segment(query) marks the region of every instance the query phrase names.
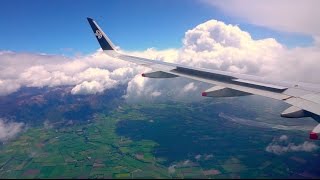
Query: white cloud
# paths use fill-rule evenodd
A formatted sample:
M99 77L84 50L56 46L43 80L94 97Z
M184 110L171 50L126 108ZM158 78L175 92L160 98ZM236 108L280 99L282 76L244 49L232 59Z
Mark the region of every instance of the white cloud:
M205 155L205 160L208 160L213 158L213 155L211 154L207 155Z
M296 145L296 144L289 142L288 137L289 136L283 135L278 138L274 139L266 148L266 151L272 153L279 155L289 152L298 152L302 151L307 152L311 152L317 150L319 147L315 144L312 142L306 141L301 144Z
M112 79L123 82L127 82L132 79L132 76L133 78L136 74L136 71L133 70L133 68L127 67L122 67L124 68L119 68L113 71L110 75L111 79Z
M100 93L104 91L105 89L109 89L116 86L118 83L116 80L110 79L110 72L107 70L95 68L90 68L85 71L78 74L74 77L78 85L75 86L71 91L72 94L91 94ZM82 83L78 84L80 81Z
M194 82L190 82L192 83L189 83L183 87L183 91L186 92L193 91L197 90L197 88L194 84Z
M202 155L199 154L195 156L195 159L199 161L202 156Z
M175 173L176 169L175 170L176 165L172 165L168 167L168 172L171 174Z
M182 100L193 101L202 99L199 93L212 86L207 84L181 78L163 79L150 79L141 77L141 73L150 71L150 69L130 63L112 58L104 54L100 50L92 54L82 57L68 58L61 56L32 54L28 53L17 53L6 51L0 52L0 95L5 95L17 91L21 86L36 87L68 85L73 86L71 93L76 94L85 94L100 93L107 89L113 88L120 84L128 84L126 97L128 101L134 101L157 100L163 101L168 99L173 100ZM183 40L183 46L179 49L157 50L152 48L139 52L124 52L132 55L161 60L176 63L188 65L192 67L200 67L223 70L242 73L292 80L308 81L319 83L320 72L318 70L318 63L320 55L320 46L305 48L288 49L272 38L257 40L253 40L248 32L242 31L238 26L232 25L228 25L222 22L214 20L210 20L195 27L187 31Z
M189 160L185 160L182 164L182 166L189 166L192 162Z
M0 118L0 141L6 141L12 138L18 133L21 131L24 125L24 123L11 122L7 120L3 119Z
M99 82L95 81L93 81L87 82L89 81L85 81L80 84L76 85L71 91L72 94L93 94L102 92L104 90L103 85L102 86Z
M210 68L231 71L239 73L260 74L265 74L270 73L270 67L273 67L277 61L280 54L285 48L275 40L270 38L269 39L255 40L252 39L249 33L241 30L238 26L228 25L222 22L214 20L210 20L192 29L187 31L184 40L184 45L180 53L179 59L183 62L192 66Z
M100 51L88 56L77 58L66 58L62 56L58 56L21 53L16 53L8 51L0 53L0 95L6 95L16 91L22 86L33 87L42 87L47 86L51 87L65 85L75 85L71 92L74 94L86 94L99 93L107 89L115 87L120 83L126 83L134 77L135 73L134 68L130 67L131 65L122 61L116 60L105 55Z
M177 50L178 49L173 49L159 50L161 51L154 49L156 48L148 48L147 50L143 51L124 51L124 53L128 53L134 56L142 57L147 58L161 60L163 60L167 62L174 62L177 60L179 53Z
M200 155L202 154L198 154L194 157L197 161L201 160L205 160L206 161L213 158L213 155L211 154L206 154Z
M186 167L190 167L196 165L195 163L188 159L183 161L182 161L175 163L177 164L172 164L172 165L168 167L168 172L171 173L171 174L176 172L176 168Z
M161 92L157 91L155 91L151 93L151 96L156 97L161 95Z
M20 88L20 84L17 83L13 81L9 80L1 80L0 78L0 96L3 95L9 94L16 91Z
M287 135L283 135L279 137L279 141L287 141L288 140L288 136Z
M205 0L206 3L218 8L222 10L228 14L234 16L250 23L262 26L281 31L301 33L314 36L320 36L320 22L315 19L320 16L320 12L317 7L320 7L320 1L316 0L297 0L293 1L289 0L270 0L266 1L246 0L226 0L222 1L216 0Z

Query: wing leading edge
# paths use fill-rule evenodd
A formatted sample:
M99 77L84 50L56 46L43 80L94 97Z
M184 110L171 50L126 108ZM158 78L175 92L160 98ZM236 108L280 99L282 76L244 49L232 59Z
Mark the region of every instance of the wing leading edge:
M216 85L201 94L208 97L223 97L242 96L254 94L280 100L293 105L281 113L281 117L292 118L311 117L320 122L320 86L315 86L312 84L277 81L268 80L262 77L216 70L212 70L200 68L196 68L160 61L126 55L116 51L115 47L107 36L93 19L87 18L88 21L103 51L108 55L115 58L135 63L144 66L151 68L156 71L142 74L143 77L156 78L168 78L183 77L211 84ZM320 139L320 123L310 132L310 139Z

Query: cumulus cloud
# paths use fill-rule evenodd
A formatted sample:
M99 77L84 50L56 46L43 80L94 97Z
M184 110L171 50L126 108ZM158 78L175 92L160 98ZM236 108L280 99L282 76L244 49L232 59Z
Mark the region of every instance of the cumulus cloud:
M92 81L88 82L89 81L85 81L80 84L75 86L71 91L72 94L93 94L97 92L101 92L105 89L104 88L100 83L96 81Z
M205 83L202 83L182 78L162 79L150 79L141 77L140 73L150 71L150 69L130 63L112 58L104 54L99 50L93 54L81 57L68 58L63 56L54 55L23 53L18 53L7 51L0 52L0 95L6 95L16 91L22 86L33 87L57 86L66 85L73 86L71 94L87 94L100 93L107 89L111 89L121 84L128 84L125 98L129 101L160 100L186 100L190 101L201 100L200 92L212 86ZM319 83L319 78L318 63L320 55L319 46L303 48L288 49L274 39L270 38L257 40L253 40L248 32L242 31L238 26L229 24L215 20L210 20L199 25L187 31L183 40L183 47L176 49L158 50L151 48L144 51L130 52L122 52L132 55L161 60L169 62L187 65L194 67L200 67L230 71L238 73L245 73L276 78L291 80L309 81Z
M128 82L134 76L136 68L132 68L130 64L117 60L105 55L100 50L91 55L78 58L68 58L57 55L43 55L27 53L16 53L7 51L5 52L1 52L0 57L0 95L6 95L16 91L22 86L31 87L43 87L47 86L50 87L66 85L75 86L70 93L77 94L88 94L99 93L107 89L115 87L120 83Z
M21 131L24 125L24 123L19 123L13 122L3 119L0 118L0 141L6 141L12 138L18 133Z
M199 154L195 156L195 159L199 161L201 157L201 155Z
M272 153L279 155L289 152L300 152L298 151L311 152L317 150L319 147L315 144L312 142L306 141L301 144L296 145L296 144L289 142L289 140L288 136L284 135L283 135L278 138L276 138L266 147L266 151Z
M0 78L0 95L5 95L9 94L18 90L21 86L19 83L13 82L9 80L1 80Z
M206 161L209 160L213 158L213 155L211 154L206 154L200 155L202 154L197 154L196 156L195 154L195 158L194 156L195 160L199 161L201 160L204 161L202 160Z
M267 75L277 69L278 62L284 51L286 51L285 47L272 38L257 40L253 40L248 32L243 31L237 26L224 23L216 20L210 20L186 32L184 40L183 39L184 45L179 54L179 59L182 63L197 67L201 67L224 70L239 73L244 73L260 75Z
M288 140L288 136L287 135L283 135L279 137L279 141L281 142L282 141L287 141Z
M208 160L213 158L213 155L211 154L207 155L205 155L205 160Z
M197 88L194 83L195 82L192 82L188 84L183 87L183 91L186 92L193 91L197 90Z
M262 26L281 31L301 33L314 36L320 36L320 22L315 20L315 18L320 16L320 13L318 9L320 5L320 1L316 0L296 0L293 2L290 0L280 0L282 1L274 0L263 1L249 0L226 0L222 1L216 0L205 0L206 3L218 8L231 15L242 19L250 23Z
M175 170L176 165L172 165L168 167L168 172L171 174L175 173L176 169Z

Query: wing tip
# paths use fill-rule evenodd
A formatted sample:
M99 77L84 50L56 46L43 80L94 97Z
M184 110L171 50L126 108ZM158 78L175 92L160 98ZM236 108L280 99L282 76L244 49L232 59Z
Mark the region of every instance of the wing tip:
M94 21L94 19L90 17L87 17L87 20L89 23Z
M110 39L109 39L98 25L91 17L87 17L87 19L91 27L94 34L100 45L103 50L111 50L111 51L115 50L114 46Z

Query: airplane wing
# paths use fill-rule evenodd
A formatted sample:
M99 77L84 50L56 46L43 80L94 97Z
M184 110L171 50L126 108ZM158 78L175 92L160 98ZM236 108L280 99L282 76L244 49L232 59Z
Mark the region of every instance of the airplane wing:
M249 75L209 69L197 68L155 60L131 56L117 52L114 45L94 20L88 17L87 19L101 47L106 54L115 58L135 63L144 66L152 68L155 71L141 74L143 77L156 78L168 78L183 77L215 85L211 88L202 92L202 96L211 97L228 97L252 95L252 94L259 95L283 101L293 106L285 110L281 114L282 117L291 118L312 117L318 122L320 122L320 86L312 84L268 80L268 79L261 77ZM310 139L320 139L320 123L310 132Z

